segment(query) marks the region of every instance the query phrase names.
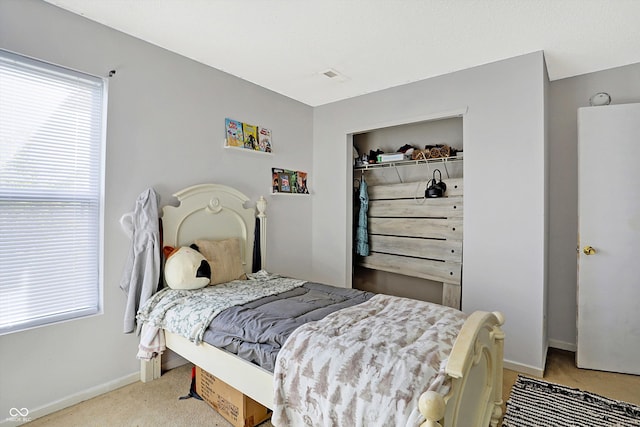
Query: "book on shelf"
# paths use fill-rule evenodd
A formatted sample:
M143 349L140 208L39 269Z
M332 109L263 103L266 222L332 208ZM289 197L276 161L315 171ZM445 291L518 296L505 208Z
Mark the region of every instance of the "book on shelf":
M293 187L295 180L292 175L293 171L277 168L272 168L272 183L273 193L292 193Z
M243 125L242 123L232 119L226 118L225 120L226 136L226 140L227 146L236 147L244 147L244 140Z
M280 174L285 172L284 171L283 169L276 168L272 168L272 193L276 193L280 192Z
M256 149L263 152L272 152L271 141L271 130L266 128L258 127L258 146Z
M291 193L291 186L292 182L291 175L288 170L283 172L279 173L280 187L280 192L287 193Z
M258 137L257 126L248 124L244 123L242 124L244 136L244 148L255 150L258 145Z
M299 194L309 194L308 188L307 185L307 173L305 172L299 171L295 171L296 182L295 185L295 192Z

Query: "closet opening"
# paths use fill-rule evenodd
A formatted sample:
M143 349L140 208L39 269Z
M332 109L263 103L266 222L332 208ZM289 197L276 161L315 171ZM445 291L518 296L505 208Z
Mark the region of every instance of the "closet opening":
M447 116L353 133L349 139L353 143L352 287L368 291L412 298L461 308L464 181L463 183L463 115L457 114Z

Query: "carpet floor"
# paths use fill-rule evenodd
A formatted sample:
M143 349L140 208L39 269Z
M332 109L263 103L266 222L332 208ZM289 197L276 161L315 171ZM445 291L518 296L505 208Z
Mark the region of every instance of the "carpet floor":
M166 372L157 380L147 383L137 382L70 407L35 420L25 425L31 427L165 427L179 427L183 426L196 427L229 427L233 426L205 402L194 398L180 400L179 398L189 394L191 383L191 371L192 365L188 364ZM260 427L274 427L268 421L260 424Z
M137 382L35 420L28 424L29 427L100 427L104 426L131 427L194 426L231 427L231 425L206 403L195 399L178 400L180 396L188 395L191 382L191 365L186 365L167 372L159 379L150 383ZM593 392L612 399L625 401L640 406L640 376L593 371L575 368L574 353L550 348L544 379L548 381ZM506 410L506 402L518 376L517 372L505 369L503 385L503 414ZM259 427L272 427L271 422L265 422Z

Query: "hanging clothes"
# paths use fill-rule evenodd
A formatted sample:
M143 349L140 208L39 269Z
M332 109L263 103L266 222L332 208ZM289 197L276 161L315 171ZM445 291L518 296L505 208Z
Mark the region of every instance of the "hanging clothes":
M368 201L367 183L363 178L360 184L359 200L360 202L358 226L356 236L356 254L362 256L369 256L368 230L368 219L367 215L368 209Z
M156 292L160 281L161 261L160 253L161 249L159 210L159 197L153 189L149 188L139 195L136 201L135 210L122 216L120 222L122 227L131 239L131 243L129 253L119 287L127 294L124 318L124 333L132 333L136 328L136 318L137 310ZM138 334L140 331L140 325L138 325Z
M357 233L359 220L360 200L360 180L355 178L354 185L352 195L353 200L352 201L353 208L352 213L352 241L353 239L352 250L353 254L357 254ZM356 258L354 255L352 258L353 265L357 264L356 263Z

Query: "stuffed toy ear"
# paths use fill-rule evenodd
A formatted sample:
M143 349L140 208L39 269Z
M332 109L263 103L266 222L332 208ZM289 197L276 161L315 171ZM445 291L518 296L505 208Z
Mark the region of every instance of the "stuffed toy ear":
M163 249L163 255L165 260L166 260L178 250L180 248L176 248L171 246L164 246Z
M210 283L211 275L211 268L209 263L204 256L194 249L187 247L180 247L172 253L166 261L164 270L165 280L168 286L173 289L185 289L189 290L202 288L206 286Z

